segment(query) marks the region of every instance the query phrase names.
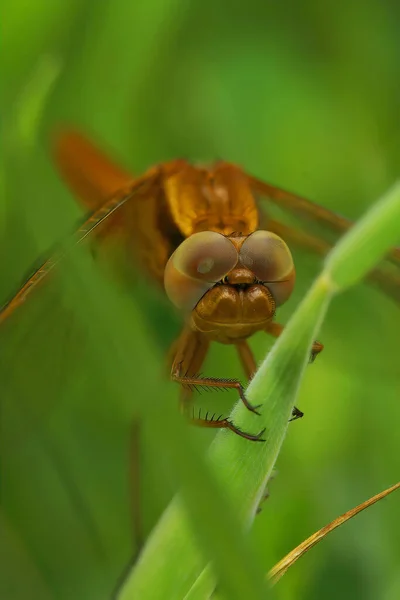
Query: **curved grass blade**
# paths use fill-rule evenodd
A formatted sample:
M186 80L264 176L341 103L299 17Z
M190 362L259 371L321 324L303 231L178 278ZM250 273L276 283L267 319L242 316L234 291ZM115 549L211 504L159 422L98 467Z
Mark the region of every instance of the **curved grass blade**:
M370 506L381 500L396 490L400 488L400 481L398 483L379 493L343 514L330 523L313 534L290 552L273 567L268 573L268 577L274 584L278 581L294 563L313 547L324 539L328 534Z

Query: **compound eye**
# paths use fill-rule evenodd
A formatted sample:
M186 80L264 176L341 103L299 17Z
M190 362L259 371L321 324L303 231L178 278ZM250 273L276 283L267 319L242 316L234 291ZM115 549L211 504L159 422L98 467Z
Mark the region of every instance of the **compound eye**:
M164 275L164 285L169 298L179 309L192 310L203 295L234 268L238 260L237 250L230 240L221 234L210 231L204 231L192 235L180 244L167 262Z
M254 273L255 276L269 288L275 299L277 305L283 304L289 297L293 290L295 279L295 270L292 255L286 243L277 235L271 232L259 230L248 236L242 245L240 251L240 262Z
M204 231L192 235L180 244L169 260L173 262L175 268L189 277L215 283L224 277L236 265L238 258L237 250L230 240L221 234L210 231Z

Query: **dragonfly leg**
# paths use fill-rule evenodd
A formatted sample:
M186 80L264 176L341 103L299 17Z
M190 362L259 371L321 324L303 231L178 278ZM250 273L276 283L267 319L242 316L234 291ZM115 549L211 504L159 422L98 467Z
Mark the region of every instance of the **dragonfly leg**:
M265 431L265 428L257 434L252 434L244 432L229 419L223 418L220 416L216 417L215 414L209 416L208 411L204 418L201 417L201 412L196 417L193 411L190 415L190 409L193 395L193 391L183 387L181 391L180 400L180 408L182 413L189 416L190 422L194 425L201 427L209 428L228 429L241 437L251 441L265 441L262 437Z
M304 413L295 406L294 407L292 411L292 416L290 420L290 421L294 421L304 416Z
M256 362L253 354L247 342L243 340L237 343L236 345L241 362L244 369L248 378L250 379L253 377L256 370ZM292 413L292 417L289 421L293 421L297 419L302 417L304 413L294 406Z
M253 377L256 370L256 362L253 354L247 342L243 340L237 343L236 345L241 362L247 376L250 380ZM304 413L294 406L292 413L292 417L289 421L293 421L297 419L302 417Z
M183 331L176 345L177 351L172 365L171 376L172 380L177 382L189 390L214 388L223 390L228 389L236 389L241 400L248 410L257 414L257 407L252 406L248 401L245 395L243 385L236 379L205 377L197 372L205 358L209 345L208 340L202 335L186 327Z
M171 373L172 380L182 384L183 386L194 390L198 388L202 389L215 388L224 390L229 389L236 389L242 402L247 409L252 412L259 415L258 410L259 406L254 406L247 400L243 386L239 380L235 379L204 377L201 374L197 375L189 375L187 372L183 371L183 363L176 364Z
M257 367L256 362L252 351L249 345L246 340L241 340L236 343L236 348L238 352L239 358L246 376L250 381L255 374Z
M182 412L189 416L194 424L202 427L228 429L246 439L260 441L263 431L255 435L244 432L228 419L213 416L208 419L208 414L203 418L189 415L193 391L198 387L204 389L214 388L221 389L233 388L237 389L242 401L249 410L256 413L256 409L246 399L243 388L237 380L204 377L198 372L203 363L209 348L209 342L204 336L186 327L173 347L175 354L171 371L171 379L181 384L182 388L180 403Z
M252 441L258 441L263 442L266 440L262 437L265 432L265 427L259 433L255 434L251 434L246 432L242 430L238 427L229 419L218 417L215 418L215 414L209 419L207 413L205 418L198 417L194 417L190 420L196 426L211 428L228 429L243 438Z

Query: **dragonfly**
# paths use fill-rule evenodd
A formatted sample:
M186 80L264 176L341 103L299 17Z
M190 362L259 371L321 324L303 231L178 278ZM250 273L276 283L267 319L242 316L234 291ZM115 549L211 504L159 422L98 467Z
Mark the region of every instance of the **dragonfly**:
M72 247L94 237L98 242L116 237L125 244L148 277L160 287L183 316L182 332L170 349L171 379L181 385L180 406L188 415L196 388L235 389L247 409L257 414L259 407L250 405L240 380L201 375L200 371L212 342L235 345L245 376L250 380L256 371L256 361L247 339L260 330L277 338L285 327L275 320L277 309L290 299L295 285L296 271L290 246L297 246L324 257L332 247L329 236L315 235L308 226L317 223L340 235L353 225L350 220L306 199L260 180L231 162L219 161L211 165L196 165L181 159L162 163L149 169L138 178L122 168L85 135L73 129L65 129L57 135L53 151L54 160L63 179L90 214L71 239ZM0 312L0 324L10 317L48 278L63 259L65 249L45 260ZM400 248L393 248L383 263L369 274L368 279L394 300L400 303ZM192 422L201 427L227 429L248 440L263 441L263 430L255 434L244 431L228 418L211 418L191 415ZM264 201L302 219L305 225L300 228L285 223L263 207ZM315 340L309 357L312 361L322 351L323 345ZM294 406L292 419L304 414Z

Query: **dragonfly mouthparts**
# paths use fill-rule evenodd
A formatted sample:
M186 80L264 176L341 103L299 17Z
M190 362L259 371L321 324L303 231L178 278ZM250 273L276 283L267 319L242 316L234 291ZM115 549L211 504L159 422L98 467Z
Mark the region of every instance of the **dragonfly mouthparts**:
M233 283L235 284L231 284L234 288L242 290L244 290L250 287L254 283Z

